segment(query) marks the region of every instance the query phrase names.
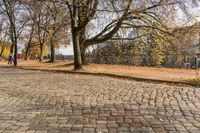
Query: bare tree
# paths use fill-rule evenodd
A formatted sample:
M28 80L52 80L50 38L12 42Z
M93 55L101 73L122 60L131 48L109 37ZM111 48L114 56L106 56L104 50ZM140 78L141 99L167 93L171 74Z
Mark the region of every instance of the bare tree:
M60 43L66 43L68 42L68 38L67 33L69 22L69 17L68 12L65 12L65 7L63 7L63 5L56 2L50 2L52 3L47 2L49 3L45 3L50 18L49 22L48 27L46 30L48 33L48 40L50 47L51 53L51 57L50 62L54 62L55 60L55 48L58 47L59 47ZM66 28L63 28L64 27Z
M163 0L155 1L143 0L139 1L131 0L117 0L119 1L109 0L104 1L102 0L88 0L84 1L76 0L67 0L63 1L57 0L49 0L52 1L62 3L67 5L70 13L71 26L74 51L74 64L75 69L81 69L84 61L84 56L86 48L92 45L102 43L110 39L112 39L123 26L129 26L132 28L146 28L163 30L164 33L165 31L159 27L161 27L162 23L155 24L156 21L161 22L158 15L162 10L159 10L163 7L172 6L177 4L182 5L181 1L177 0ZM93 28L90 36L85 35L91 30L88 27L90 23L97 26L95 33ZM103 22L100 24L96 23L98 22ZM171 11L173 10L169 10L169 12Z
M45 45L48 43L49 37L49 29L51 18L51 16L49 12L48 8L44 2L38 1L28 0L24 0L23 3L24 4L25 4L27 9L29 13L30 19L30 25L28 25L28 26L30 30L29 34L29 38L26 49L25 58L26 58L30 48L34 41L34 46L35 48L35 43L38 43L39 51L40 51L39 60L41 63L43 60L43 54Z
M26 44L25 45L25 52L24 59L27 60L29 51L31 47L32 41L34 37L34 36L36 33L36 25L37 11L35 10L36 6L35 8L36 4L32 1L28 0L23 0L21 1L24 6L26 9L28 13L27 14L25 17L28 19L28 22L26 26L27 30L26 28L26 35L23 36L26 36L27 40Z
M121 33L127 33L134 29L136 35L130 39L141 38L143 41L148 34L152 34L157 37L165 39L165 35L170 35L170 30L173 31L166 25L168 24L166 15L173 15L176 10L176 6L186 9L183 1L179 0L143 0L139 1L135 0L39 0L35 1L29 0L2 0L1 8L7 17L10 25L10 37L12 41L13 47L15 47L15 59L17 58L17 42L23 27L28 21L24 19L19 22L15 22L23 17L19 17L19 10L22 8L21 3L28 5L27 11L30 16L31 20L28 26L30 27L29 38L27 42L26 54L34 37L34 31L39 44L41 53L40 56L40 61L42 61L44 45L48 43L51 48L51 61L54 62L55 58L55 48L63 38L67 38L66 34L70 22L71 32L74 50L74 69L81 69L82 65L85 61L85 52L87 48L93 45L100 44L108 40L115 40L120 39L125 40L131 38L125 37ZM15 66L18 62L15 60ZM167 37L166 41L168 41Z
M22 17L19 10L24 9L20 8L21 6L20 2L17 0L1 0L0 3L0 8L4 14L7 18L7 20L9 24L9 33L8 33L10 37L12 43L11 47L10 52L13 53L13 47L14 49L14 66L17 66L18 50L18 41L20 34L21 34L24 27L27 22L26 20L22 20Z

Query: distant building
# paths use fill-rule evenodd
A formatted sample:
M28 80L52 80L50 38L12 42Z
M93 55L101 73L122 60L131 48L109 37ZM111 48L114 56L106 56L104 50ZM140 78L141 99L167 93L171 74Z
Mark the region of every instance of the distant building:
M184 56L184 62L187 67L200 67L200 22L199 22L189 26L188 26L176 28L173 30L173 34L180 40L176 42L178 47L178 49L177 54L178 52L180 56Z

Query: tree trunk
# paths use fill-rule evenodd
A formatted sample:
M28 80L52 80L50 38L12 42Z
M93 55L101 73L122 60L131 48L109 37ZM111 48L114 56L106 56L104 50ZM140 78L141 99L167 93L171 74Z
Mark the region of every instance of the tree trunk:
M86 28L83 28L80 32L79 40L80 44L81 52L81 56L82 64L85 64L86 62L85 55L86 57L85 53L86 55L86 48L85 43L86 37L85 33L86 35Z
M10 47L10 53L13 53L14 46L13 42L12 45Z
M4 54L3 53L5 48L3 47L1 48L0 57Z
M43 60L43 44L41 44L40 47L40 54L39 61L42 62Z
M50 44L51 48L51 58L50 62L55 62L55 47L53 43L51 41L51 46Z
M75 70L82 69L82 65L81 54L80 46L79 37L79 33L77 32L77 28L73 28L72 31L73 44L74 54L74 68Z
M27 61L28 59L28 52L26 50L24 60Z
M18 49L17 40L15 40L14 51L14 65L16 68L18 61L17 63L18 55Z
M26 61L28 56L29 50L31 47L31 43L33 38L34 28L34 23L31 28L31 32L29 38L28 43L25 54L25 58L24 58Z
M30 43L28 43L28 45L26 49L25 54L24 60L27 60L28 59L28 55L30 47Z
M82 64L86 64L86 49L87 48L83 47L81 49L81 56Z

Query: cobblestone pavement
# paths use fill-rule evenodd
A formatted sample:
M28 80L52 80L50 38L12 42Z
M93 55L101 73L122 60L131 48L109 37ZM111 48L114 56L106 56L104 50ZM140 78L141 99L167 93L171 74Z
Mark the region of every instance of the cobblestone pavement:
M200 89L191 87L179 87L123 80L114 79L106 77L89 76L51 73L35 71L28 71L13 69L4 69L0 68L0 132L5 133L48 133L68 133L66 132L75 133L83 132L86 133L91 133L95 132L100 133L126 133L130 132L135 133L179 133L177 132L184 133L188 132L193 133L200 133Z

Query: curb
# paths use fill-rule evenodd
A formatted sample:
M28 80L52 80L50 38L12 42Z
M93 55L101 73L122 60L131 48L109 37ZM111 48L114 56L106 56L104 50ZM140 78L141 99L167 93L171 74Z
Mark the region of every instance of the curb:
M41 69L27 68L21 67L5 66L0 66L0 67L5 68L12 68L26 70L40 71L47 72L59 73L72 74L88 75L97 76L101 76L114 78L119 79L128 80L132 80L142 82L152 83L159 84L166 84L174 86L174 85L183 86L189 86L198 87L198 88L200 87L200 83L196 83L183 81L177 81L163 80L155 79L141 78L130 76L114 74L104 73L95 73L91 72L77 71L61 70L53 70Z

